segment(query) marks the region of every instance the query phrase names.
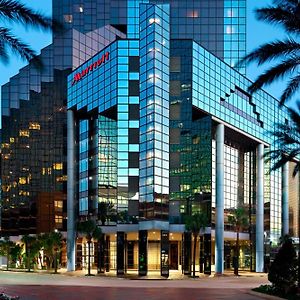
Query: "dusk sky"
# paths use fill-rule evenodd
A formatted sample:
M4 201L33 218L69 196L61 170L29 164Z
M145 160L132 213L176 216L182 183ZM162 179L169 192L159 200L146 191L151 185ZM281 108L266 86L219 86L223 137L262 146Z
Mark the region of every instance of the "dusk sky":
M273 2L270 0L247 0L247 7L248 16L247 23L247 50L248 52L265 42L284 37L283 29L275 28L262 22L258 22L255 18L253 12L254 8L263 7ZM51 35L47 33L31 30L33 29L23 30L14 26L14 34L20 37L34 48L38 52L42 48L51 43ZM6 65L1 64L0 81L0 85L1 85L7 82L9 78L16 74L20 68L27 64L15 56L11 56L10 64ZM25 4L47 15L51 16L51 0L22 0ZM284 86L282 83L276 83L266 88L266 90L275 96L279 96ZM258 69L256 65L253 64L247 68L247 77L253 80L263 69Z

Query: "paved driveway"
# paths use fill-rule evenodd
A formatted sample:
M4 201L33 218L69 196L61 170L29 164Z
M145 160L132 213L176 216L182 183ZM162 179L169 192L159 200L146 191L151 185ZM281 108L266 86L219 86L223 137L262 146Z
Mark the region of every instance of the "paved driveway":
M165 300L169 299L176 300L207 300L216 299L247 300L264 299L263 295L262 297L251 294L251 288L267 283L266 277L255 276L253 277L242 276L238 278L233 277L205 278L182 280L134 280L115 278L100 277L96 276L92 277L45 274L10 272L0 272L0 290L10 295L19 295L21 300L31 300L35 299L56 300L62 299L73 300L93 299L114 300Z

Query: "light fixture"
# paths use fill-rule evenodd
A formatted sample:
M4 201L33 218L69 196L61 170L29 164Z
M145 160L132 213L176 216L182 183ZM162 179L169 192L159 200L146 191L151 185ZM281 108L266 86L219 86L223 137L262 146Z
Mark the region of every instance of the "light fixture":
M150 24L154 24L153 23L159 24L160 23L160 19L158 18L150 18L149 21Z

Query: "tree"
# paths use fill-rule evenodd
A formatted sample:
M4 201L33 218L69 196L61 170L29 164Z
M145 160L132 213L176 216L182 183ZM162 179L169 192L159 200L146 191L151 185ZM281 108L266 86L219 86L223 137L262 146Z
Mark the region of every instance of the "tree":
M23 249L22 245L18 244L14 244L10 251L11 257L11 261L14 262L16 267L20 266L21 264L21 257L23 250Z
M238 64L238 66L255 62L259 65L268 64L273 61L276 61L276 64L272 66L257 78L248 89L251 94L257 91L261 88L274 82L279 79L286 77L291 77L285 89L280 97L280 103L282 106L285 102L293 97L299 88L300 82L300 75L298 71L298 67L300 63L300 43L296 40L300 32L300 4L298 0L273 0L273 5L264 8L256 9L255 12L257 19L274 25L279 25L283 27L288 36L288 37L283 40L276 40L262 45L244 57Z
M88 246L88 272L87 276L91 276L90 256L90 249L92 241L92 239L96 239L99 240L101 236L102 232L100 228L99 228L94 220L85 220L87 221L79 222L78 225L77 230L85 236Z
M21 238L21 240L25 246L25 254L26 264L28 272L30 272L32 262L35 261L36 257L39 252L41 248L40 241L39 242L35 236L25 235Z
M11 248L15 245L14 242L10 241L10 238L6 236L5 236L3 240L0 240L0 255L6 256L7 262L7 266L6 268L8 271L9 267L10 260L11 254Z
M275 137L274 150L268 151L265 155L266 161L272 161L271 171L273 171L281 168L289 161L295 162L295 166L293 172L293 176L296 176L300 169L300 163L298 159L300 152L300 113L300 103L299 99L296 103L297 109L289 108L287 107L291 122L288 124L285 123L281 124L275 124L275 131L270 133ZM300 271L298 274L298 287L300 290ZM300 253L298 253L298 264L300 267ZM298 232L300 232L300 222L299 224ZM300 204L299 206L299 215L300 213Z
M187 216L185 222L185 226L186 230L192 233L193 237L193 277L195 277L196 253L196 251L197 239L198 237L201 229L205 229L206 225L207 227L208 222L207 218L205 214L201 212L198 212L190 216Z
M236 233L235 255L234 268L234 274L238 276L239 262L239 234L241 230L245 228L249 225L247 213L245 208L244 207L240 207L236 209L228 216L228 223L232 225L235 229Z
M272 163L271 170L275 170L279 169L285 165L288 161L292 161L296 162L295 167L293 171L293 177L299 172L300 167L300 163L297 159L300 153L300 117L299 113L300 109L300 101L296 101L297 109L289 108L287 107L291 122L288 124L275 124L275 130L271 133L275 138L274 146L274 150L268 151L265 155L266 161L271 161Z
M109 216L116 214L116 212L114 208L114 204L111 202L100 202L98 206L98 218L100 219L102 226L104 226L106 221Z
M48 30L52 30L56 31L62 29L62 26L57 22L29 8L25 5L13 0L0 0L0 15L3 26L10 23L18 24L22 25L26 27L32 27L37 29ZM41 63L39 59L36 55L33 49L27 44L22 41L12 33L11 29L6 27L0 26L0 59L5 63L9 61L8 51L9 47L13 52L17 54L23 59L29 61L35 58L35 64L41 67Z
M268 279L271 283L276 292L282 295L286 295L294 290L296 286L297 276L297 263L296 252L292 240L287 235L283 239L281 247L278 252L273 262L270 267L270 270L268 275Z
M47 259L47 268L50 269L54 263L54 272L57 273L57 264L58 266L57 259L57 254L61 251L62 243L62 235L60 232L54 231L55 232L45 233L39 236L39 239L45 255L46 255Z

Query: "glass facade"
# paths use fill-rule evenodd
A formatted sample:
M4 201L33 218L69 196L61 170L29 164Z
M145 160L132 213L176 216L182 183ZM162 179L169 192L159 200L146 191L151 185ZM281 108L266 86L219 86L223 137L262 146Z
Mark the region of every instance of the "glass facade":
M120 29L111 25L110 14L104 12L113 4L108 1L105 5L102 0L92 1L63 1L53 0L53 17L63 23L66 30L54 35L52 44L41 50L40 57L44 64L43 70L37 70L31 62L2 87L1 108L2 117L1 140L2 145L1 162L1 180L2 184L1 211L1 230L6 234L18 235L28 233L47 232L55 229L66 230L67 207L66 198L67 190L66 186L67 178L67 130L66 105L67 91L66 80L72 69L77 67L117 38L122 38L126 36ZM126 24L126 14L115 21L117 25L121 21ZM81 166L81 174L84 174L85 163L82 159ZM80 203L86 207L87 198ZM82 189L87 184L82 181Z
M2 204L1 229L11 234L30 233L66 228L66 213L67 151L71 151L66 142L67 129L75 132L73 170L71 188L75 195L70 201L75 208L75 220L95 219L105 234L101 242L93 247L94 262L103 272L115 268L120 275L127 270L133 270L144 276L150 270L161 270L162 276L167 276L170 269L183 270L185 274L191 273L191 234L185 231L185 217L198 212L204 213L208 220L207 228L201 235L196 251L199 271L210 273L215 265L218 216L216 212L220 194L217 177L220 166L218 147L224 138L224 158L221 162L224 172L224 268L231 268L233 263L234 229L227 218L238 207L246 207L250 225L241 232L240 267L254 270L257 254L257 236L263 233L265 250L277 244L283 226L282 187L284 176L281 170L270 173L270 163L264 163L264 179L262 189L258 189L262 175L258 173L260 158L257 150L262 144L266 151L275 147L273 137L266 133L272 130L274 124L289 121L286 109L279 109L277 100L262 90L251 96L247 91L250 81L244 76L245 68L234 70L233 66L245 53L245 19L246 1L166 0L132 0L62 1L54 0L53 5L53 16L64 23L67 29L64 33L56 34L51 45L42 50L41 56L47 66L42 73L29 65L2 87L2 105L1 156ZM290 175L288 180L293 186L289 191L290 232L296 237L299 212L299 192L294 183L300 181ZM84 240L78 239L76 265L86 267ZM257 227L259 200L263 199L263 226ZM224 135L218 141L216 131L220 124L224 125ZM74 123L67 123L66 110L76 118Z
M169 169L169 99L168 95L169 87L169 9L167 5L156 6L152 4L142 4L140 14L140 123L140 182L139 197L142 208L140 213L142 218L149 219L168 219Z
M104 171L109 164L101 165L103 159L108 158L108 152L102 152L108 143L112 149L110 162L114 165L106 174L107 178L114 178L118 186L112 185L104 193L99 182L98 202L114 197L111 201L116 209L115 223L117 232L120 224L139 224L139 234L143 236L138 245L141 250L138 259L139 273L143 274L154 266L149 262L155 260L153 238L144 228L143 221L167 221L172 239L172 226L178 226L184 232L184 216L203 211L209 219L208 227L211 233L206 236L205 248L209 249L207 242L214 244L214 231L216 219L216 146L215 137L216 127L220 122L225 124L224 169L224 227L227 235L235 229L227 220L237 207L245 207L249 213L249 227L243 229L240 264L244 268L255 269L257 186L257 144L264 144L266 150L274 148L272 136L265 133L272 129L274 123L279 123L288 118L285 108L279 110L277 100L261 90L253 96L246 93L251 81L230 67L245 53L245 1L225 1L219 9L220 2L193 1L188 3L171 1L168 9L164 1L129 1L127 13L128 21L128 40L116 41L76 70L69 76L68 109L73 109L80 119L82 110L92 115L96 112L100 118L108 118L102 124L98 123L98 135L112 124L117 136L107 131L106 140L98 145L98 169ZM282 178L281 171L270 173L270 163L265 163L263 216L265 245L276 244L281 233L282 223L281 212ZM220 23L216 22L215 33L220 32L220 40L215 34L215 44L210 40L207 47L213 54L203 47L205 36L195 30L204 19L199 20L199 12L209 15L212 10L212 16L220 19ZM109 52L109 60L74 84L74 78L102 57ZM233 243L227 238L224 245L225 266L232 267ZM174 248L189 249L188 239L180 239ZM176 256L170 248L168 253L176 266ZM293 191L290 195L291 201L299 197L299 193ZM189 273L190 268L183 261L178 263ZM150 229L157 230L164 223L156 223ZM215 254L212 248L209 262ZM211 33L210 25L206 24L207 31Z

